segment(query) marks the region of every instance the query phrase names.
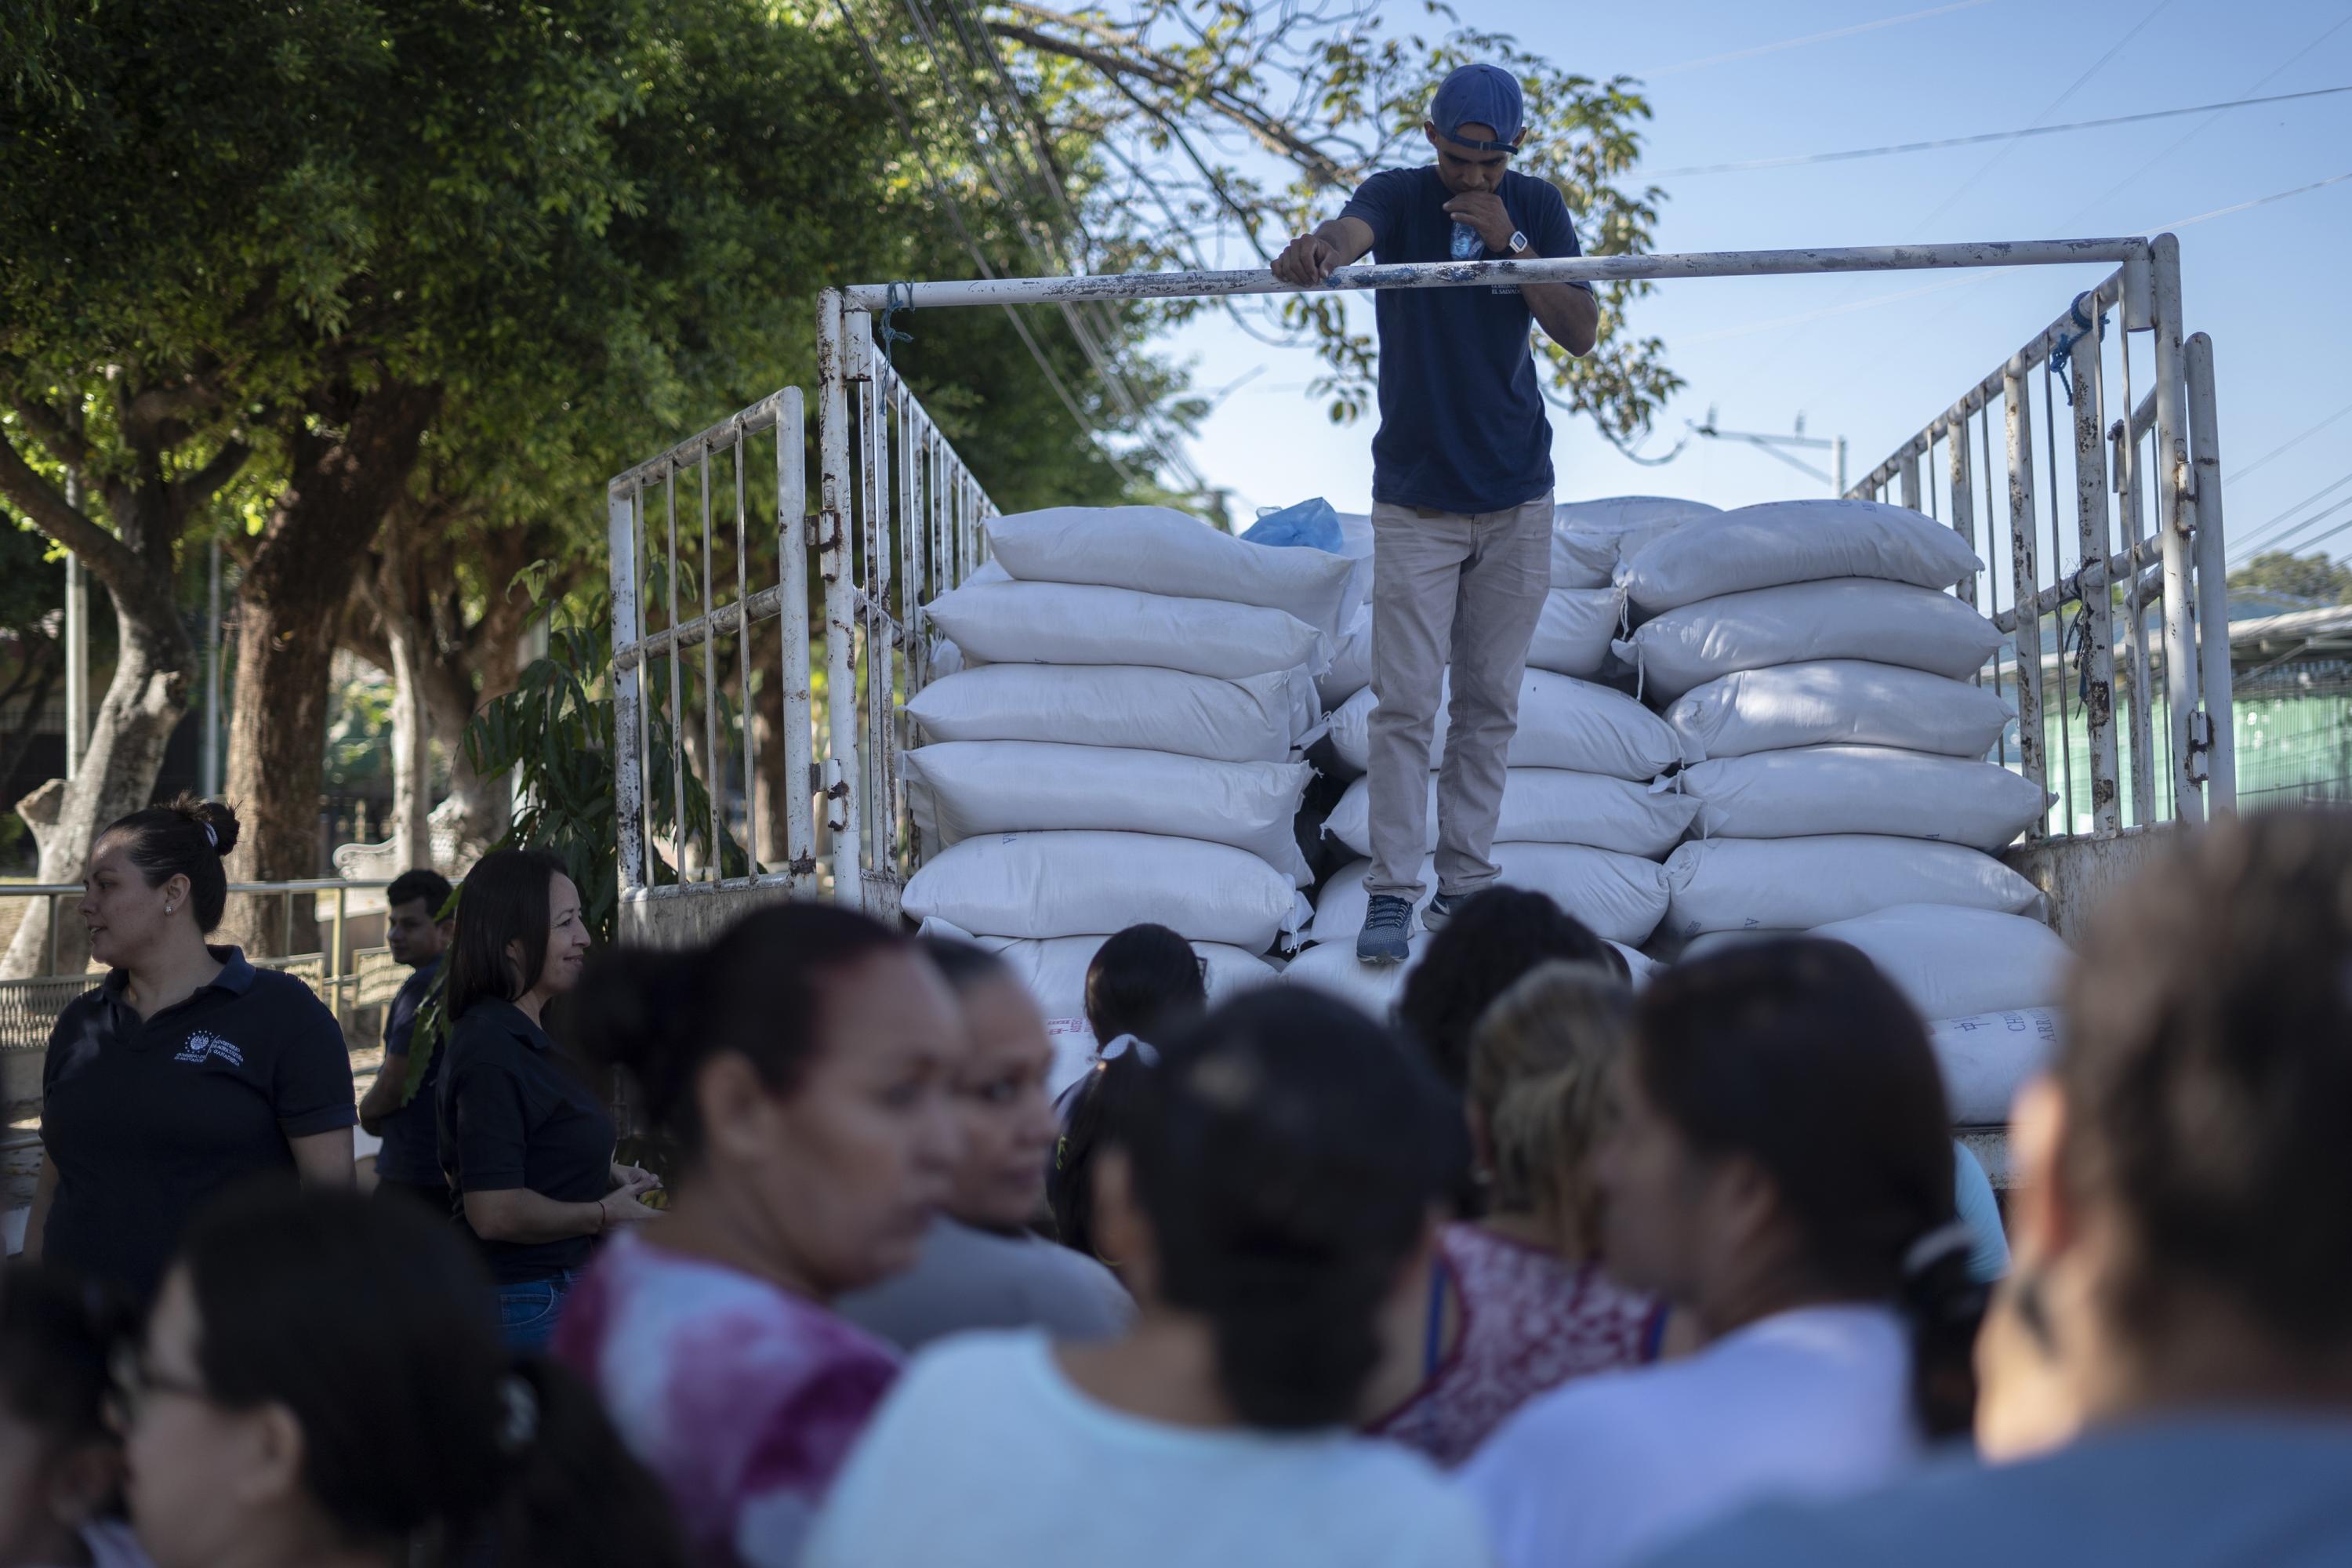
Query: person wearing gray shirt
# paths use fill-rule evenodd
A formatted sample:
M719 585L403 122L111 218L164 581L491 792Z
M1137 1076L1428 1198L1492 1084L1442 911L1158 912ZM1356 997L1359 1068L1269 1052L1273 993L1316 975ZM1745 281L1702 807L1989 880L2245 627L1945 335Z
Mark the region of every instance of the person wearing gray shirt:
M2146 874L2095 921L2067 983L2068 1035L2048 1074L2021 1091L2013 1112L2012 1268L1979 1343L1978 1458L1958 1458L1863 1499L1815 1510L1786 1504L1734 1518L1664 1550L1653 1568L1831 1568L1896 1563L1906 1568L2037 1568L2127 1563L2135 1568L2314 1568L2352 1563L2352 1256L2344 1230L2352 1190L2352 813L2289 808L2214 824L2166 843Z
M934 1222L917 1264L900 1275L835 1300L840 1316L910 1353L935 1340L970 1330L1041 1327L1061 1340L1103 1339L1118 1333L1133 1319L1133 1303L1109 1269L1092 1258L1046 1241L1025 1229L1044 1207L1045 1174L1060 1129L1046 1083L1054 1055L1041 1010L1012 971L996 956L971 943L926 938L923 944L957 994L969 1043L953 1088L966 1146L947 1213Z

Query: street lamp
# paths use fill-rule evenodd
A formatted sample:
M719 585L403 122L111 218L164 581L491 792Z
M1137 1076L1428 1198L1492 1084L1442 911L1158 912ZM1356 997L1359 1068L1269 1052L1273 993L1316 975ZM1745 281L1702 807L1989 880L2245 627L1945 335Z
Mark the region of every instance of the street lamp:
M1843 496L1846 489L1846 438L1842 436L1827 438L1805 436L1803 414L1797 415L1793 435L1764 434L1724 430L1717 426L1717 409L1711 405L1705 422L1692 427L1696 435L1710 438L1745 442L1816 479L1831 483L1833 496ZM1796 458L1787 448L1831 449L1833 472L1825 472Z

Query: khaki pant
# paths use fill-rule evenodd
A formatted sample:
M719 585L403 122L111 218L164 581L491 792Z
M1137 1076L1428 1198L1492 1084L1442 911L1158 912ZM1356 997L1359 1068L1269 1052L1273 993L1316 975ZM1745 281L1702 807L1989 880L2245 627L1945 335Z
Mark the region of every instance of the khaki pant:
M1499 812L1526 658L1549 585L1552 499L1549 492L1517 508L1483 514L1423 513L1404 506L1376 502L1370 516L1375 538L1372 684L1379 703L1370 725L1370 892L1418 900L1427 835L1429 757L1438 701L1451 656L1451 693L1448 743L1438 783L1437 890L1449 897L1466 896L1495 881L1499 870L1489 858Z

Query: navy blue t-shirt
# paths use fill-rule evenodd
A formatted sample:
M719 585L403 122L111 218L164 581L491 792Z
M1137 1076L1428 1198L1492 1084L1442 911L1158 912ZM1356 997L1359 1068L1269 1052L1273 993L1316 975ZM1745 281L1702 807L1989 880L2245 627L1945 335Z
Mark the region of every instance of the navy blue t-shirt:
M1373 442L1375 500L1470 515L1502 510L1533 500L1552 487L1551 434L1530 346L1531 311L1518 288L1467 287L1376 290L1381 426ZM1433 166L1375 174L1358 189L1340 216L1360 220L1373 231L1373 259L1386 265L1448 262L1454 221L1442 209L1452 195ZM1558 258L1581 255L1564 198L1549 181L1507 171L1497 192L1515 226L1528 237L1534 257Z
M58 1176L44 1237L45 1257L123 1288L142 1300L154 1291L190 1217L218 1190L257 1172L295 1170L289 1139L350 1128L357 1120L349 1056L336 1018L301 981L281 973L256 969L235 945L209 949L224 967L216 978L180 1003L143 1020L123 999L127 973L119 970L65 1007L53 1028L45 1058L41 1140Z
M440 1188L445 1183L438 1156L435 1089L446 1048L434 1049L415 1093L404 1105L382 1117L380 1124L382 1145L376 1160L378 1178L425 1187ZM392 1000L385 1029L383 1073L405 1076L417 1016L438 976L438 958L416 967Z

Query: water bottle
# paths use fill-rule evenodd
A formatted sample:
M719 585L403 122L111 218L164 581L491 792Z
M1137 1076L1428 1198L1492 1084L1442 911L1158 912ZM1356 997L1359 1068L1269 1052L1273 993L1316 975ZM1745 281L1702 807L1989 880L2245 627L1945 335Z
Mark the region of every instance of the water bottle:
M1475 229L1466 224L1457 221L1453 226L1450 245L1450 254L1453 260L1458 262L1473 261L1480 258L1484 249L1483 240Z

